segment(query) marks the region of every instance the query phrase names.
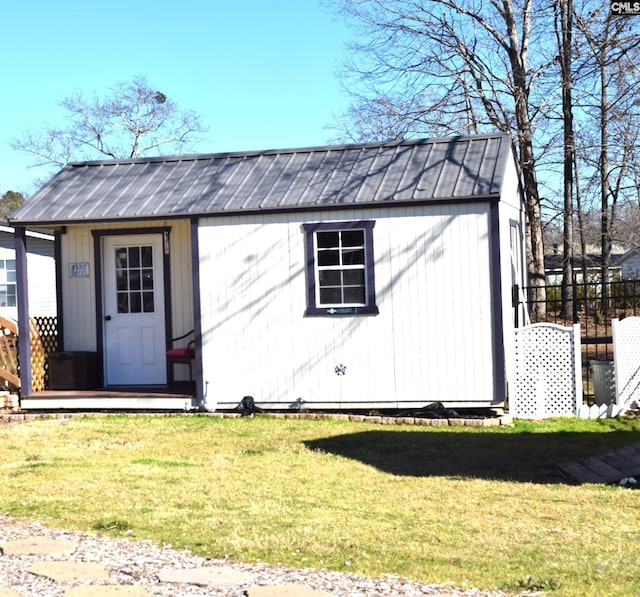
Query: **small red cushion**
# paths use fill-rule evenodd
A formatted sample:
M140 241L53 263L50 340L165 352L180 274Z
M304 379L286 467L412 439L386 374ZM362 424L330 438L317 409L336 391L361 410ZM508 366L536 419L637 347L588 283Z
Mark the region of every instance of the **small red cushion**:
M195 357L195 348L174 348L176 349L171 349L167 351L167 356L171 358L175 358L194 359Z

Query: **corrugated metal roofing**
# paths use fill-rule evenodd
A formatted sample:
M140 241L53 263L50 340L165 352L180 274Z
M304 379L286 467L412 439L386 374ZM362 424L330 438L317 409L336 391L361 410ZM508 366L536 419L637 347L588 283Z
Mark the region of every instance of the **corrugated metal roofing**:
M9 217L12 225L49 224L104 220L126 220L179 217L238 212L370 204L377 205L399 202L442 200L466 200L500 195L507 160L511 157L511 139L508 135L496 134L374 144L333 146L254 152L195 155L73 163L63 169Z

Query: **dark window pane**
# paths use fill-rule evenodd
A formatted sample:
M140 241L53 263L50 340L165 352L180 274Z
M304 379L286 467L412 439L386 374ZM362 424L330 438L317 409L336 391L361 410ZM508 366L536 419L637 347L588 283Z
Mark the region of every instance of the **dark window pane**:
M142 272L142 288L146 290L150 290L154 288L153 279L153 269L143 269Z
M342 245L346 247L363 246L364 244L364 230L350 230L348 231L342 231Z
M3 306L16 307L16 286L13 284L9 284L7 285L0 286L0 305Z
M321 270L319 273L319 282L321 286L338 286L342 283L341 279L340 270Z
M130 294L131 309L129 310L133 313L138 313L142 312L142 306L141 293L137 292Z
M364 265L365 253L363 248L358 249L345 249L342 251L343 265Z
M330 288L320 288L320 302L323 304L338 304L342 303L341 290L338 288L328 287Z
M138 270L130 270L129 273L129 286L131 290L140 290L141 286L140 271Z
M365 304L365 293L363 287L345 287L344 292L344 303L354 303Z
M332 266L340 264L339 259L339 250L324 250L318 252L318 266Z
M128 294L126 293L122 293L118 292L117 295L117 313L129 313Z
M343 281L345 285L359 285L364 286L365 278L363 269L358 269L354 270L343 270Z
M116 271L116 287L117 291L124 291L128 290L128 288L126 272L122 271Z
M9 270L15 270L16 268L16 262L14 259L10 259L6 261L6 269Z
M129 258L129 268L136 267L140 266L140 247L130 247L128 252Z
M317 232L317 244L318 248L330 248L339 246L339 235L338 230L334 232Z
M153 246L142 246L141 249L141 257L142 255L141 264L144 267L153 267Z
M124 268L127 267L127 252L126 248L116 249L115 255L116 265L116 269Z
M154 292L143 292L143 311L146 313L150 313L154 312Z

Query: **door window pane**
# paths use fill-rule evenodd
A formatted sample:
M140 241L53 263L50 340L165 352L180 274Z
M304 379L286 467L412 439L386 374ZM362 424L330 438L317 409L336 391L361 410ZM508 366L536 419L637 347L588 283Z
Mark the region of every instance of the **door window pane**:
M128 251L129 261L128 266L132 268L140 266L140 247L130 247Z
M138 313L142 312L142 306L141 297L140 293L130 293L130 313Z
M142 246L141 249L141 263L142 267L153 267L153 255L152 246Z
M154 292L142 292L143 302L143 312L147 313L151 313L155 311L154 306Z

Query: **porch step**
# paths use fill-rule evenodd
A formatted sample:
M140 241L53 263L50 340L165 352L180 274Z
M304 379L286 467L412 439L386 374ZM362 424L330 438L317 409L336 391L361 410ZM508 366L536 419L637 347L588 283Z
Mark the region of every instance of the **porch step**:
M636 479L640 477L640 443L639 443L608 451L585 459L581 461L573 461L560 464L556 468L561 476L571 481L580 483L617 484L626 478L632 477Z
M190 395L155 396L128 394L126 396L120 395L92 395L72 396L36 395L22 398L20 402L21 409L25 411L44 410L118 410L129 411L138 410L161 411L180 411L187 412L194 409L194 399Z

